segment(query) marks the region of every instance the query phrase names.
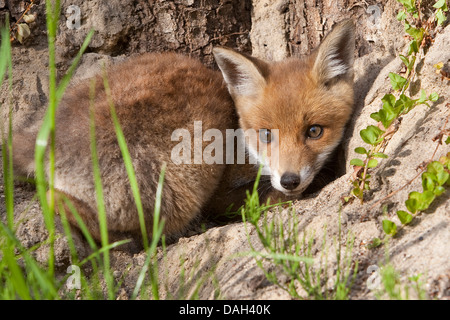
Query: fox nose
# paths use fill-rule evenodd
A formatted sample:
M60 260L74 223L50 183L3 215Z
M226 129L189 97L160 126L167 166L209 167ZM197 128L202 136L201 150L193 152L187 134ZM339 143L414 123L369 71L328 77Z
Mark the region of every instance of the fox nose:
M300 176L294 173L292 173L288 172L283 174L280 180L280 183L282 187L288 190L292 190L299 186L300 182Z

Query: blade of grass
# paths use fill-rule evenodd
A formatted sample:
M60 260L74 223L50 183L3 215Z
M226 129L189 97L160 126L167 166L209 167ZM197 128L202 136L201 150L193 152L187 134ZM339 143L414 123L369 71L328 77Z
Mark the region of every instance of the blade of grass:
M7 217L8 227L12 229L14 222L14 199L12 155L12 107L9 108L8 117L9 120L8 135L6 139L4 135L3 121L0 125L0 128L2 136L2 146L3 172L4 186L5 202ZM9 92L12 92L12 64L11 47L9 39L9 29L8 18L7 21L7 25L1 30L1 34L0 61L0 85L2 84L6 73L8 73L9 87Z
M123 240L118 241L111 243L110 243L106 246L102 247L91 254L86 258L82 260L79 264L81 266L83 265L94 258L95 257L99 256L99 254L110 251L110 250L123 245L131 241L129 239L125 239Z
M10 240L9 243L5 244L1 247L3 255L2 256L2 261L4 261L8 269L8 273L1 277L7 279L11 286L10 290L14 292L13 295L17 294L20 299L29 300L31 299L26 283L25 278L15 258L14 247L10 244Z
M35 153L35 161L36 187L44 216L44 220L51 240L54 240L55 235L54 216L54 186L55 152L55 122L57 106L83 53L86 49L93 34L93 30L88 34L78 54L74 60L68 72L61 81L58 88L56 82L57 71L56 69L55 44L58 24L60 13L60 0L51 1L46 0L46 10L48 41L49 59L49 105L42 125L37 135ZM45 156L49 138L50 142L48 169L49 201L47 201L47 186L45 170ZM51 241L49 256L49 274L54 275L54 250L53 245L54 241Z
M254 251L250 251L246 252L242 252L236 255L239 256L245 256L260 257L272 260L281 260L295 262L303 262L309 265L311 265L314 263L314 259L306 257L299 256L295 256L291 254L271 253L266 253Z
M18 268L16 252L20 242L8 243L13 240L11 236L7 237L7 243L1 247L9 262L9 270L14 270L14 286L21 298L30 298L30 289L34 298L41 297L41 291L46 298L56 297L56 291L54 285L48 286L49 279L54 279L54 242L55 238L54 227L54 196L53 192L54 170L54 141L55 115L56 109L75 69L93 34L93 30L89 33L80 51L66 74L56 88L55 41L60 9L60 1L47 1L46 5L47 11L47 22L49 49L49 71L50 75L49 106L44 120L44 124L39 133L36 143L37 147L35 157L36 163L37 188L43 211L44 218L49 234L49 240L50 246L48 264L48 276L43 274L43 270L39 268L36 262L23 248L19 250L24 256L24 268L29 271L26 280L21 268ZM7 144L3 135L4 131L1 127L4 148L2 152L4 167L5 189L5 197L7 212L8 229L13 231L13 190L12 151L12 121L10 112L9 133ZM2 83L7 67L9 71L10 89L12 85L12 69L10 45L10 41L2 41L0 52L0 78ZM46 188L44 159L49 136L52 143L49 154L50 207L46 197ZM9 39L9 33L6 27L2 32L2 39ZM28 281L31 281L28 291L27 285Z
M97 250L97 246L92 236L88 230L84 222L76 210L74 205L72 204L70 200L64 197L64 201L66 205L75 219L76 219L78 226L86 239L90 247L93 251Z
M25 265L34 276L39 284L40 289L44 295L45 299L53 299L58 298L57 290L54 282L53 281L55 278L48 275L37 263L33 258L21 244L19 240L15 236L13 232L6 226L0 221L0 228L5 236L11 241L16 249L20 252L25 260ZM14 274L19 277L21 275Z
M90 133L91 153L93 168L94 180L96 195L98 215L100 228L102 248L108 247L108 233L106 213L104 201L104 196L99 165L96 142L95 119L94 111L95 105L94 103L95 99L95 79L92 79L90 87L90 106L89 110L90 116ZM114 285L114 279L110 269L110 261L109 250L105 250L103 257L103 263L105 280L107 285L108 297L110 300L114 299L115 294Z
M157 244L158 244L163 232L164 226L164 221L159 219L160 215L162 192L166 166L164 164L160 174L156 195L153 222L152 242L146 253L147 253L147 257L141 270L134 290L132 295L132 299L136 299L140 291L144 281L145 275L148 269L150 264L155 257ZM153 269L150 273L153 297L155 300L159 300L159 291L157 279L155 277L157 273L157 269L156 261L153 261Z
M22 299L31 299L24 274L18 264L15 254L15 250L13 241L9 239L8 234L4 233L7 229L12 230L14 227L14 207L12 155L12 113L10 107L9 114L9 124L8 137L5 139L4 132L3 121L0 128L2 136L2 146L3 174L4 184L5 204L7 216L7 228L1 222L3 238L7 240L2 242L0 248L2 252L2 261L4 261L8 269L7 274L3 278L10 280L9 293L9 298L16 298L16 295ZM9 83L9 93L12 89L12 65L11 48L9 38L9 20L7 16L6 22L6 26L1 29L0 66L0 85L3 83L6 73L8 73Z
M112 120L114 125L118 142L122 155L126 169L135 202L138 213L142 236L144 248L147 252L148 246L148 239L145 220L141 198L135 172L130 154L127 145L124 135L119 122L112 97L110 88L105 68L103 68L103 80L106 94L110 108Z
M9 36L9 31L8 25L9 27L8 18L6 21L7 25L2 28L1 29L1 40L2 38L0 49L0 55L1 59L0 62L0 84L3 83L4 78L7 70L11 71L12 67L11 54L11 46L9 40L8 42ZM12 79L9 80L12 81Z
M61 219L61 223L63 227L65 235L66 236L69 247L69 249L71 253L72 264L77 264L78 262L78 255L76 250L75 245L70 227L69 222L67 219L66 213L64 207L62 203L58 203L59 211Z
M98 287L100 288L98 277L99 271L98 264L102 265L102 259L101 261L100 251L97 246L95 241L87 228L87 227L82 219L79 215L74 206L69 199L65 198L64 199L65 204L77 222L78 226L93 252L89 257L78 263L79 268L80 267L89 261L91 262L93 271L93 277L90 278L91 284L94 288ZM88 291L88 296L95 296L92 292ZM109 248L114 248L110 244ZM85 286L86 290L90 289Z
M159 300L159 286L157 277L158 273L158 265L156 260L156 247L161 237L163 231L164 225L164 221L160 221L160 216L162 196L163 186L165 175L166 168L166 164L164 163L161 171L158 183L156 194L155 205L153 219L153 230L152 235L151 250L155 252L152 254L154 258L152 265L153 269L151 273L150 272L152 291L153 297L155 300Z

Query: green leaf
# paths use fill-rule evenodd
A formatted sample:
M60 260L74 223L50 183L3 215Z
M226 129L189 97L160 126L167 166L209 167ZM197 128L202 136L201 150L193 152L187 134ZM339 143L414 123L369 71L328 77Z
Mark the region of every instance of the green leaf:
M373 239L372 239L371 243L368 245L369 249L375 248L381 245L381 240L379 238L375 238Z
M447 155L443 156L440 157L439 162L443 164L448 169L450 169L450 152L448 152Z
M411 55L413 53L418 53L419 49L419 47L417 42L414 38L410 43L408 51L408 55Z
M438 161L433 161L427 165L427 172L433 173L433 174L437 175L437 173L442 172L445 170L443 165Z
M445 188L442 186L438 186L433 190L435 191L433 191L436 196L440 196L441 195L445 192Z
M397 114L392 110L387 111L384 109L383 109L379 111L379 112L382 124L383 124L384 128L386 128L386 130L397 117Z
M410 61L408 66L407 67L408 71L411 71L414 65L416 60L416 56L414 55L413 55Z
M398 101L397 102L395 107L397 112L400 113L407 113L416 105L416 101L414 100L413 100L404 94L401 94Z
M441 186L446 183L449 178L450 174L448 172L444 171L443 171L436 174L437 181L439 186Z
M360 199L364 198L363 197L363 192L359 186L358 186L354 188L353 188L351 192L353 195Z
M410 193L409 196L408 200L405 201L406 206L409 211L414 214L418 211L422 211L426 210L433 201L435 198L435 193L429 190L426 190L422 193L420 193L415 191Z
M405 8L409 13L413 13L417 10L415 2L415 0L398 0Z
M435 199L435 195L434 192L428 190L423 192L421 197L422 201L422 202L419 207L419 211L422 211L427 209L434 200Z
M367 127L367 128L360 131L360 135L364 142L369 143L367 144L375 145L381 141L380 137L384 132L384 131L375 126L371 125Z
M441 9L445 11L448 11L448 8L445 0L438 0L433 6L434 8Z
M389 76L392 88L395 90L401 90L406 83L408 81L405 78L395 73L391 72L390 71Z
M394 95L390 94L386 94L382 99L383 105L382 109L377 113L377 116L382 123L385 128L388 128L392 122L397 117L399 113L398 108L395 108L396 103L396 99Z
M433 191L435 187L437 180L437 178L435 174L428 172L424 172L422 175L422 184L423 190L426 190Z
M359 154L366 154L368 153L366 149L362 147L356 147L354 151Z
M408 67L410 63L408 58L403 55L400 54L399 56L402 61L405 65L407 67Z
M414 214L417 213L419 205L419 203L417 197L413 196L410 195L414 193L413 191L409 196L409 197L405 202L406 208L407 206L408 211ZM417 193L419 192L414 192Z
M421 276L421 274L417 274L419 275L413 275L415 276L408 277L408 281L409 280L413 282L418 282Z
M382 225L383 229L386 234L394 236L395 235L397 231L397 227L395 223L389 220L386 219L382 221Z
M385 94L382 99L381 99L383 103L383 107L385 106L389 106L393 108L394 108L396 101L396 97L392 94Z
M439 9L437 8L441 8L445 3L445 0L438 0L433 6L433 7Z
M388 158L388 154L387 156L386 154L379 152L372 154L373 157L380 158Z
M429 100L430 100L434 102L435 102L439 99L439 95L436 93L432 93L431 95L430 93Z
M378 165L378 161L375 159L370 159L368 163L368 168L373 168L377 166Z
M422 88L420 97L417 101L418 104L422 104L426 102L428 99L426 93L424 89L423 90Z
M350 166L351 165L357 166L364 167L365 164L363 163L365 162L360 159L354 158L356 159L352 159L350 162Z
M399 11L396 17L398 21L402 21L406 19L406 14L405 10L400 10L402 11Z
M381 116L380 118L379 112L374 112L376 113L371 113L370 116L371 118L378 122L381 121Z
M413 67L416 60L416 56L412 56L410 61L409 58L403 55L399 55L400 58L407 68L408 71L411 71Z
M380 120L384 127L385 128L387 129L397 116L396 112L392 108L388 107L383 107L383 109L379 110L379 114Z
M412 215L405 211L399 210L401 211L397 211L397 215L403 225L409 224L412 221L413 217Z
M450 136L448 136L445 142L447 145L450 144Z
M442 25L446 20L446 18L445 14L444 14L442 9L438 9L436 13L437 22L438 25Z
M420 43L422 42L424 33L424 29L422 28L416 28L412 27L409 25L405 24L405 32L412 36L418 43Z

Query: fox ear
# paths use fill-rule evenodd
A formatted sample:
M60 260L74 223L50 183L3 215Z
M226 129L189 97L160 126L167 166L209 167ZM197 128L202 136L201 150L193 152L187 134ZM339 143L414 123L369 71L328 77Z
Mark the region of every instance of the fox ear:
M353 79L353 66L355 42L355 34L354 25L352 20L347 20L336 25L332 30L325 38L317 50L313 71L317 78L319 83L326 84L335 79L340 78Z
M257 95L265 87L266 83L265 76L267 69L266 63L253 57L247 57L230 49L219 47L213 49L213 54L227 84L229 92L233 98L237 96L250 96Z

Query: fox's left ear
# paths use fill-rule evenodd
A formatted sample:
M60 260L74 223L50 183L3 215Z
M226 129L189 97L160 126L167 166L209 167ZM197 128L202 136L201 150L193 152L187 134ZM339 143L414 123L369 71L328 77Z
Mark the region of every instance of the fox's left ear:
M355 28L352 20L347 20L337 24L322 42L317 51L313 68L313 72L317 78L318 82L326 85L337 79L353 80L353 69L355 40Z
M218 47L213 49L214 57L223 75L224 79L227 84L229 92L233 98L240 97L250 97L260 94L266 85L266 78L268 70L267 64L263 61L253 57L246 56L228 48Z

